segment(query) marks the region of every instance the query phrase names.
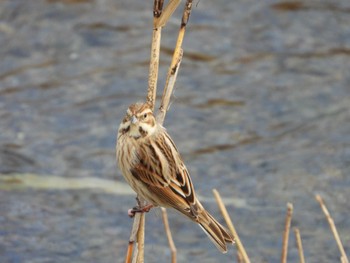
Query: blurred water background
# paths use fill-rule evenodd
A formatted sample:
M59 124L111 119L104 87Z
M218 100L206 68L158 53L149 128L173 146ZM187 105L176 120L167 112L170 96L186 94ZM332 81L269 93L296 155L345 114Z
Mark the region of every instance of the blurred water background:
M213 1L201 0L195 2L184 43L184 57L179 74L174 97L165 124L186 162L198 193L208 210L222 221L210 190L217 188L225 200L232 218L253 262L279 262L281 249L286 203L291 201L295 208L292 225L300 228L307 262L339 262L339 253L326 221L314 196L316 192L323 196L335 220L346 250L350 251L350 41L350 2L346 0L279 1L273 0L223 0ZM117 128L129 104L143 99L146 93L151 36L153 0L1 0L0 8L0 263L89 262L123 262L132 223L125 212L135 204L134 195L122 178L115 161L115 137ZM170 223L178 250L178 262L231 262L236 255L233 247L227 255L221 255L198 227L173 211L169 211ZM146 238L146 262L170 262L170 255L159 212L155 209L147 215ZM181 6L163 31L159 88L163 87L180 23ZM292 232L288 257L291 262L299 261Z

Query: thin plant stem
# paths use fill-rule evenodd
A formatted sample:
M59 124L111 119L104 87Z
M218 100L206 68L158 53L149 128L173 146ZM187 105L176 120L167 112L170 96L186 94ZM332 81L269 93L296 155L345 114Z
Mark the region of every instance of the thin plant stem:
M171 231L169 225L167 213L165 208L161 208L162 214L163 222L165 229L166 234L168 239L169 245L171 252L171 261L172 263L176 263L177 259L177 250L175 244L173 240Z
M170 0L167 6L163 9L164 0L154 0L153 17L154 15L154 26L152 34L151 52L150 61L148 85L147 97L145 98L153 110L155 105L158 78L160 50L161 34L161 30L178 6L181 0ZM176 79L182 56L182 51L181 47L184 34L184 28L187 24L192 5L192 0L187 0L183 16L178 40L174 52L173 61L177 61L175 71L173 62L169 68L173 69L170 79L167 77L167 87L170 83L171 88L166 88L163 94L166 94L166 97L163 96L161 103L166 108L162 113L162 117L160 120L161 125L164 120L166 112L169 107L170 98ZM135 216L130 240L127 253L127 259L129 259L133 246L135 240L137 240L137 254L135 251L133 262L140 263L144 262L144 240L145 218L145 214L143 213L138 216L138 212ZM172 262L176 263L176 248L173 242L168 222L167 214L165 209L162 209L163 221L166 229L170 247L172 254ZM140 200L142 204L144 203L144 200Z
M154 19L153 25L154 25L152 36L151 50L149 71L147 101L151 106L153 111L155 105L157 86L159 67L160 50L161 36L162 27L167 23L171 16L178 6L181 0L171 0L165 8L163 9L164 0L154 0L154 12L153 10Z
M293 204L291 203L287 203L287 210L285 222L285 227L283 237L282 250L281 257L281 261L282 263L286 263L287 261L288 249L288 245L290 229L291 222L293 211Z
M151 106L152 110L154 109L155 103L157 86L159 66L160 50L161 34L162 26L156 26L158 20L162 13L163 6L164 0L154 0L153 14L154 18L154 23L153 21L154 26L152 34L151 53L150 58L149 73L148 82L147 101Z
M183 54L182 45L185 33L186 26L189 20L192 8L192 0L187 0L185 6L182 17L181 24L176 44L173 55L171 64L168 71L165 87L163 92L161 104L159 108L159 113L156 119L161 123L163 123L166 113L169 107L170 99L174 86L180 65L182 58Z
M145 227L145 213L139 213L140 215L140 224L138 229L137 238L138 250L136 263L144 263L144 245Z
M296 243L298 250L299 257L300 261L298 262L302 263L305 263L304 253L302 243L300 232L298 228L294 228L295 237L296 239Z
M240 251L241 250L237 250L237 262L239 263L243 263L244 261L244 260Z
M339 249L341 255L340 260L341 258L341 262L348 263L349 263L349 261L344 249L343 245L341 241L340 237L333 219L330 214L321 196L319 195L315 195L316 200L318 201L323 211L328 222L335 239Z
M241 253L241 257L243 258L243 262L248 263L250 263L250 260L242 243L236 231L232 221L223 202L219 193L216 189L213 189L213 193L215 197L216 201L229 229L233 236L237 246L238 251Z
M175 83L182 58L182 44L184 36L184 30L186 25L188 21L192 6L191 1L187 1L184 11L182 19L182 23L180 29L177 42L174 51L171 65L170 65L166 83L163 93L161 104L157 117L157 121L161 124L163 124L166 114L166 113L169 108L170 99ZM168 240L170 249L172 254L172 263L176 263L176 247L172 237L169 225L167 213L166 209L162 207L162 215L164 226L166 230ZM169 10L174 11L178 5L180 1L173 1L166 7L171 6ZM164 24L161 21L160 24Z
M161 39L161 27L155 27L154 26L152 36L151 51L149 71L148 86L147 96L146 98L152 109L154 109L155 103L157 86L159 66L160 43ZM140 263L144 261L144 241L145 219L145 215L143 212L139 217L136 213L132 230L132 235L135 235L135 231L137 234L137 245L138 243L137 252L134 256L134 259L136 259L136 263ZM155 25L162 13L164 0L154 0L153 13L153 22ZM139 203L144 204L144 200L139 200Z
M125 263L131 263L132 258L133 248L134 242L130 242L129 240L128 250L127 248L127 254L125 259Z
M164 27L178 6L180 4L181 0L170 0L166 7L164 8L162 13L161 14L154 22L154 26L157 27Z
M127 253L125 260L125 263L131 263L132 261L132 259L133 247L136 241L140 223L140 218L141 214L140 213L136 213L134 219L131 234L129 240L128 248ZM135 251L135 255L137 254Z

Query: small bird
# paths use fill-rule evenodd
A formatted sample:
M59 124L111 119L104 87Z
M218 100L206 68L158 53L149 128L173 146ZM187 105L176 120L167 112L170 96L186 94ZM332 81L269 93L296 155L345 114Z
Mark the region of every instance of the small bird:
M174 208L187 217L198 224L222 253L227 253L227 248L226 243L234 243L234 239L232 235L206 211L197 198L194 189L189 173L177 149L175 144L162 125L156 121L152 109L148 103L136 103L129 106L126 115L120 124L117 137L116 154L119 167L124 177L135 192L150 204L147 208L134 211L148 211L152 206L169 207Z

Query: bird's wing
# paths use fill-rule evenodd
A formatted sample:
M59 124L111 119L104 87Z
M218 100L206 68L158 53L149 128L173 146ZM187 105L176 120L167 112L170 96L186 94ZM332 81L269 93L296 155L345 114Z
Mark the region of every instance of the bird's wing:
M180 211L185 213L189 216L188 212L193 216L197 216L197 210L196 199L192 182L188 172L174 143L168 134L165 131L157 136L156 140L151 141L143 148L139 151L138 156L139 162L135 165L131 171L132 175L143 182L148 188L152 192L169 205ZM187 211L181 211L185 209Z

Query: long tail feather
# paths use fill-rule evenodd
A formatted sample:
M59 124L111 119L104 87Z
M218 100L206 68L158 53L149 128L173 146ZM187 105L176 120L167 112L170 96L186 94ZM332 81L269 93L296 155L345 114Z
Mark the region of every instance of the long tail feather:
M226 253L227 252L227 248L226 243L230 243L232 244L234 243L234 239L231 234L206 211L203 211L204 220L200 220L199 225L204 231L215 245L222 253Z

